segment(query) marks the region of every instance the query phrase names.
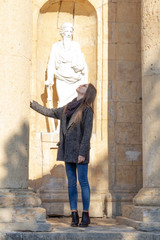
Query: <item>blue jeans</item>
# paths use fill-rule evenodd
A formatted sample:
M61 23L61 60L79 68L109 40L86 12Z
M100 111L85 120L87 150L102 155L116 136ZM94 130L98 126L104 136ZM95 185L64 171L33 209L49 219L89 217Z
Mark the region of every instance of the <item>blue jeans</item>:
M88 179L88 164L83 164L69 163L65 163L66 172L68 180L68 190L70 205L71 210L77 210L77 201L78 197L77 186L77 170L78 172L78 178L81 188L82 199L83 205L83 209L84 211L88 211L89 210L90 198L90 189Z

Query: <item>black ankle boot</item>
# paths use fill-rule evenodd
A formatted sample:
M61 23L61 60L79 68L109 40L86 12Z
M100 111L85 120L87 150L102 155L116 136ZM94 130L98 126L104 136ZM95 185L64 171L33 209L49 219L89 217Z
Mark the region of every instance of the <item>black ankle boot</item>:
M77 227L79 223L79 218L78 211L72 211L72 219L71 226L73 227Z
M90 220L89 213L87 212L83 212L82 215L82 219L80 225L79 223L79 227L88 227L88 224L90 224Z

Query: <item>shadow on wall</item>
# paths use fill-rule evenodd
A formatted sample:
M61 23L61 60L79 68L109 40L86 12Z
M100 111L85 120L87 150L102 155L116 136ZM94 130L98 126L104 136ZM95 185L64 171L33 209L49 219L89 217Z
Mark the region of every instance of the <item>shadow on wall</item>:
M117 113L119 105L125 102L124 106L128 105L129 101L118 99L116 98L121 96L121 92L119 91L116 97L112 96L109 102L110 115L109 126L109 134L112 138L109 138L109 171L111 171L109 179L109 187L113 201L112 207L115 208L113 215L121 215L122 207L124 205L133 204L133 198L143 186L143 180L142 182L143 172L142 168L143 166L142 157L144 157L145 164L150 165L145 169L147 176L145 180L146 186L150 186L153 183L159 185L157 176L159 175L160 169L160 165L155 160L159 158L160 148L160 130L159 126L160 112L159 96L159 90L160 86L159 81L159 70L157 64L159 61L160 52L158 52L154 61L143 75L143 97L141 91L141 81L137 88L138 90L137 99L132 99L135 105L139 105L142 100L143 110L144 126L138 119L139 112L138 112L137 108L133 115L134 108L131 108L125 121L126 125L129 123L130 128L123 128L121 132L118 132L116 126L118 123L120 127L123 123L118 121L122 115L127 113L127 109L121 108L121 112ZM142 132L141 127L143 128L143 136L145 145L144 148L144 156L140 156L139 161L135 162L134 160L130 161L127 158L124 150L131 148L132 150L142 145L142 141L141 137ZM116 82L118 90L120 84L124 83L132 78L137 84L137 79L134 80L134 75L136 72L132 71L129 76L129 70L125 67L124 71L119 72L119 77L125 77L120 79ZM140 134L140 141L134 141L134 137L136 136L136 128L134 133L130 139L128 137L132 130L131 128L135 123ZM127 138L123 138L118 142L116 137L121 133ZM131 88L126 90L134 91L131 83ZM128 192L133 195L127 197ZM135 121L131 118L136 116ZM111 63L109 63L109 67L111 67ZM128 169L127 174L125 169ZM128 118L130 121L126 122ZM118 63L120 67L120 61ZM121 172L119 170L121 166ZM142 112L142 105L141 110Z
M52 216L62 216L60 215L69 216L70 214L70 210L69 205L67 180L64 163L58 161L56 165L56 159L53 159L53 166L48 174L44 174L42 178L35 179L33 180L29 180L29 184L34 190L34 191L38 193L42 201L42 205L47 211L47 215ZM107 176L105 179L107 163L106 158L108 157L103 156L103 158L100 157L100 163L92 165L92 159L90 159L89 170L88 174L91 191L91 196L90 215L97 217L102 217L105 212L105 193L103 190L106 186ZM78 208L81 214L82 208L82 204L81 191L78 180L77 178L78 196Z
M53 158L54 166L50 169L50 173L45 174L40 178L38 178L33 180L29 180L29 186L34 189L35 192L37 192L42 201L42 206L46 209L48 217L49 216L70 216L69 203L69 201L67 191L67 182L64 164L59 162L60 163L55 163Z
M2 186L5 188L17 188L24 189L28 187L28 169L29 149L29 127L28 122L24 122L19 128L19 131L10 137L5 145L5 151L6 159L4 164L3 167L5 172L6 170L6 175L1 181Z
M52 97L52 102L53 108L57 108L58 104L58 98L56 86L56 80L54 76L54 83L52 87L50 87L50 93ZM44 91L41 95L41 99L43 103L44 108L45 107L49 107L50 109L50 106L48 106L47 101L48 96L47 93L47 88L45 85L44 90ZM53 131L52 127L50 128L49 120L46 116L45 118L46 124L46 128L47 132L51 132ZM46 68L45 75L45 82L47 79L47 70ZM54 122L55 120L55 129L57 126L58 122L55 118ZM47 64L48 66L48 63Z
M119 1L121 2L110 2L108 6L108 43L108 83L109 87L108 92L108 137L109 159L109 188L111 195L107 197L108 205L111 200L111 216L121 215L123 205L132 204L132 200L133 198L142 186L142 135L141 131L142 125L142 91L141 86L142 82L141 75L141 3L136 1L128 2Z

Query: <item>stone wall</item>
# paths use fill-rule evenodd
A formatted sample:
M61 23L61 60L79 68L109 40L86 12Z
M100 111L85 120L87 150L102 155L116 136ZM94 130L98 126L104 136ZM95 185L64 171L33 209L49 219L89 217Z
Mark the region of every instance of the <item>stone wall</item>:
M59 28L62 22L73 21L73 13L74 11L74 35L73 39L79 43L83 52L88 66L89 76L89 82L93 83L97 88L98 92L96 103L91 152L91 161L89 175L92 191L91 202L91 214L95 216L103 216L102 204L104 201L104 195L108 188L107 182L108 174L106 170L108 149L107 146L107 87L108 81L106 76L107 72L107 59L103 60L106 56L106 49L103 48L104 42L104 36L103 11L106 12L108 6L102 2L94 1L76 1L75 8L73 2L63 1L60 9L60 1L45 1L35 0L33 3L33 40L32 63L32 71L31 92L32 98L36 99L41 105L48 106L45 85L47 64L52 44L61 39L59 32ZM55 142L56 137L52 132L52 126L50 120L31 111L30 146L30 186L39 191L40 195L49 215L70 215L67 192L67 184L63 162L56 162L56 158L57 148ZM53 97L53 106L57 107L57 97L55 84L52 89ZM104 162L104 166L101 170L101 162ZM104 19L107 23L107 14Z
M89 82L92 82L97 87L98 93L95 106L95 114L94 125L91 148L91 160L89 174L92 195L91 196L91 214L94 216L103 216L104 212L109 217L121 214L121 208L124 203L131 202L133 197L142 185L142 166L141 133L141 46L141 34L140 29L141 25L140 0L126 1L127 0L101 1L97 0L91 1L87 1L77 0L74 21L75 27L74 40L79 42L84 53L89 70ZM55 159L57 150L51 134L52 128L50 120L31 111L30 146L30 186L39 191L44 205L50 215L63 214L67 215L70 214L68 205L67 190L67 185L63 163L57 163ZM58 28L62 21L72 21L73 17L73 2L62 1L62 11L58 13L59 9L59 1L33 0L33 34L32 67L31 92L33 98L43 105L47 106L47 96L45 86L47 63L52 43L61 39ZM56 107L57 101L55 86L53 88L53 97L54 107ZM61 201L62 205L56 205Z
M139 0L128 1L122 0L116 1L109 1L108 15L109 25L109 52L108 50L109 87L108 91L109 95L109 120L108 124L109 144L109 166L110 171L109 182L109 188L112 195L112 199L113 203L110 214L117 215L121 214L121 206L131 201L133 196L142 186L142 141L141 137L142 113L141 78L141 1Z

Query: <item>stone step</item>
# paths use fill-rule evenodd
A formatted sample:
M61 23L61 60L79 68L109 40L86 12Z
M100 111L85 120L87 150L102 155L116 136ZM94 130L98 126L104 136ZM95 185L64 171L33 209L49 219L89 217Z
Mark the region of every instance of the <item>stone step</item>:
M116 221L112 219L102 218L91 218L91 223L88 228L70 227L71 218L50 218L46 220L50 223L52 227L52 231L47 233L48 232L21 232L23 231L17 232L0 232L0 240L79 240L135 240L160 240L160 232L146 232L136 231L134 228L123 225L119 225Z
M133 219L122 217L117 217L117 222L118 220L119 224L124 224L132 227L139 231L152 232L158 232L160 235L160 223L158 222L150 222L146 223L148 222L137 221Z
M129 205L125 205L127 206L123 206L122 212L122 216L126 218L132 219L136 221L143 221L144 223L155 222L159 223L160 226L160 207L139 206Z
M105 227L99 227L91 226L86 229L74 228L65 228L57 230L53 230L53 231L49 233L43 232L42 233L38 232L32 232L34 233L26 232L16 232L0 233L0 240L160 240L160 233L153 233L139 232L128 228L124 226L115 226L115 228Z

